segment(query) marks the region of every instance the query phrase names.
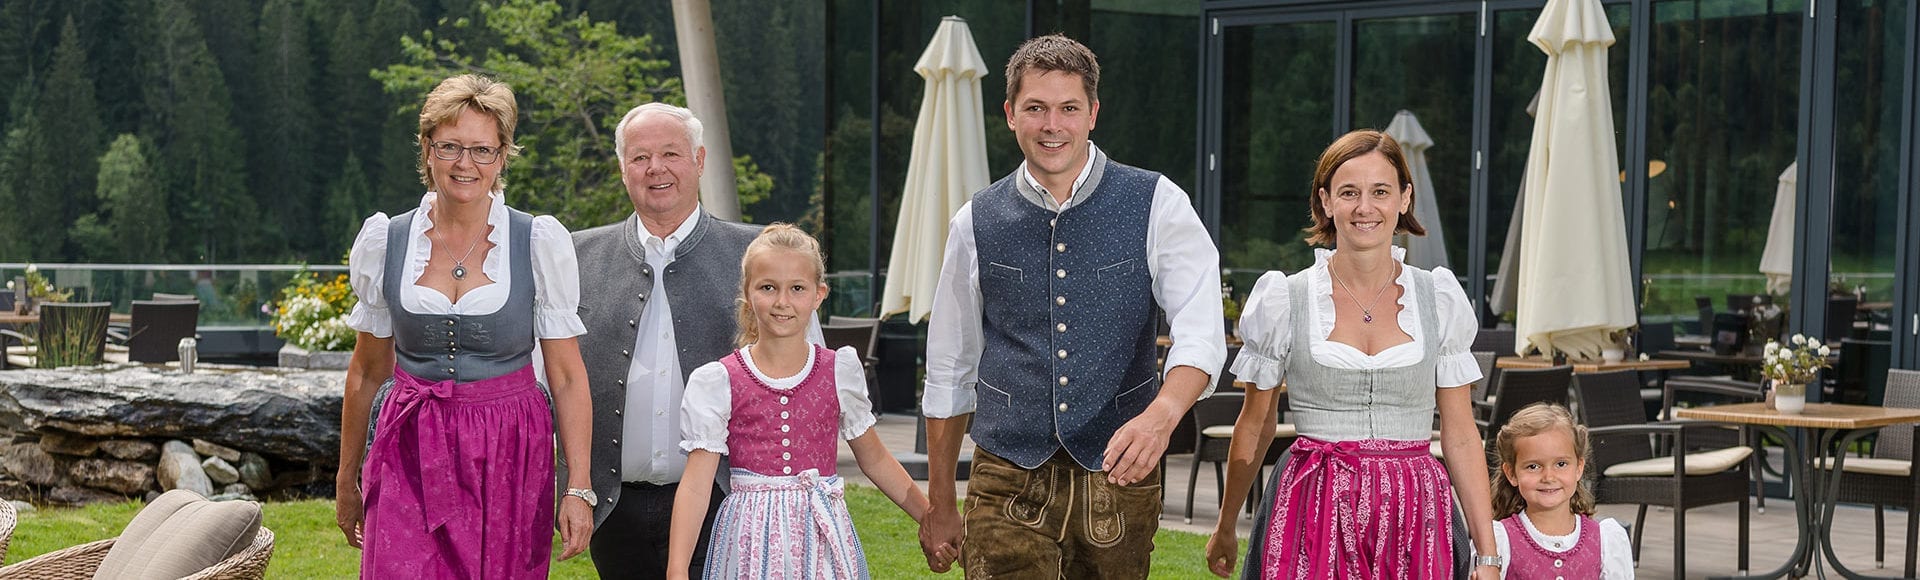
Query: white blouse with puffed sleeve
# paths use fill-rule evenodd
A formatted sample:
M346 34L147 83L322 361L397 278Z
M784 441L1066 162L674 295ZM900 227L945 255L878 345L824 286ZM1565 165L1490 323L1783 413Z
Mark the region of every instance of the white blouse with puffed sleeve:
M728 453L727 443L731 416L731 381L723 362L716 361L702 365L689 376L683 398L681 414L682 441L680 445L683 452L701 449L724 455ZM867 384L862 361L854 347L848 346L834 350L834 384L840 411L838 434L844 440L852 440L865 434L876 422L871 403L867 397ZM796 387L810 375L816 357L809 357L799 373L788 377L769 377L754 364L749 345L739 349L746 368L769 387L778 391L787 391Z

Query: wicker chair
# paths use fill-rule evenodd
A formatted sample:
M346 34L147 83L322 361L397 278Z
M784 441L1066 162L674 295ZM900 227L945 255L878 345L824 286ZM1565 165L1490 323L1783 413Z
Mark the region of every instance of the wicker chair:
M1510 369L1501 371L1498 390L1493 396L1487 417L1475 420L1490 450L1499 430L1513 414L1525 407L1536 403L1549 402L1565 405L1569 402L1569 388L1573 375L1571 366L1564 365L1543 369Z
M1491 410L1490 393L1497 392L1495 386L1497 373L1501 371L1496 366L1497 353L1489 351L1474 351L1472 353L1482 374L1482 379L1471 386L1471 399L1475 418L1484 419Z
M196 301L134 301L131 305L131 322L126 329L108 328L109 337L126 349L127 362L163 363L178 360L178 345L181 339L195 336L200 303Z
M1914 512L1920 505L1920 470L1913 469L1913 446L1916 430L1915 425L1899 425L1882 428L1871 458L1849 460L1842 463L1843 475L1836 491L1840 502L1873 504L1875 512L1876 565L1884 568L1885 506L1901 507L1908 510L1904 577L1916 577L1916 541L1920 541L1920 517L1915 517ZM1884 403L1887 407L1920 408L1920 370L1893 369L1888 372ZM1816 465L1826 470L1827 465L1823 462Z
M79 545L41 555L0 569L0 579L46 579L91 578L113 546L115 539L106 539ZM216 564L184 578L182 580L256 580L263 577L273 553L275 534L262 525L249 546L238 553Z
M4 561L9 544L11 535L17 523L17 511L10 501L0 499L0 561Z
M1674 576L1685 577L1685 511L1690 508L1733 502L1738 502L1738 570L1748 569L1750 447L1738 446L1702 453L1670 452L1689 449L1689 436L1728 430L1725 424L1706 422L1647 423L1639 393L1639 379L1633 371L1581 374L1573 380L1580 398L1579 417L1589 428L1592 457L1586 472L1595 476L1593 489L1598 503L1639 505L1632 531L1632 544L1637 562L1647 505L1674 507ZM1704 383L1696 388L1730 397L1744 395L1757 398L1759 393ZM1669 453L1657 456L1655 440ZM1692 388L1671 383L1669 388Z

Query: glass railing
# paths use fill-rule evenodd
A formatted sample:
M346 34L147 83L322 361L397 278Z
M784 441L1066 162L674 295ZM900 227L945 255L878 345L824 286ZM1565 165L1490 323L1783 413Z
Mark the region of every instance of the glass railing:
M270 321L269 306L281 288L301 272L317 272L323 277L345 274L348 267L341 265L165 265L143 264L34 264L40 274L61 291L72 291L72 302L112 302L114 312L129 313L132 300L149 300L156 293L192 295L201 302L198 322L201 327L269 327ZM0 279L21 286L28 263L0 263Z

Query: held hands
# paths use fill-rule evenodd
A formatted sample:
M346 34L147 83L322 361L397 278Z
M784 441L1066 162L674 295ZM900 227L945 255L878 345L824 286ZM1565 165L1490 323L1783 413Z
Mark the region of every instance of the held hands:
M584 499L574 496L565 496L561 502L559 517L563 548L560 560L567 560L578 555L587 549L593 532L593 512Z
M364 508L358 487L357 476L349 475L336 479L336 523L346 538L348 545L354 548L363 548L363 534Z
M1237 537L1231 532L1224 534L1216 530L1210 537L1206 545L1206 560L1209 570L1218 577L1225 578L1229 577L1234 569L1239 549Z
M944 574L950 570L954 562L958 560L965 538L964 522L956 509L950 502L944 506L932 505L920 523L919 533L920 543L930 571Z

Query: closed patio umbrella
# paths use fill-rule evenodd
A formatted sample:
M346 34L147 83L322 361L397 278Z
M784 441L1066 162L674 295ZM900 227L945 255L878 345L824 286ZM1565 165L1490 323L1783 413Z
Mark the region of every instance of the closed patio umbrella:
M1767 290L1770 294L1783 295L1789 292L1793 268L1794 250L1794 228L1797 180L1797 162L1791 164L1780 174L1767 239L1758 269L1767 279Z
M1426 150L1434 146L1434 141L1420 124L1416 116L1410 111L1400 110L1384 131L1400 144L1413 180L1415 196L1413 215L1426 230L1426 236L1403 235L1400 244L1407 249L1405 263L1428 270L1449 266L1444 235L1437 207L1439 198L1434 189L1425 155Z
M1598 358L1602 349L1611 346L1610 333L1636 325L1637 317L1634 303L1607 72L1607 51L1616 41L1599 0L1549 0L1528 38L1548 56L1526 170L1518 301L1516 316L1516 345L1518 352L1564 353L1577 358Z
M923 320L930 314L951 218L976 192L990 184L987 162L981 80L989 71L974 42L965 20L954 15L944 18L914 69L927 83L916 125L906 181L883 293L881 317L906 312L911 323Z

